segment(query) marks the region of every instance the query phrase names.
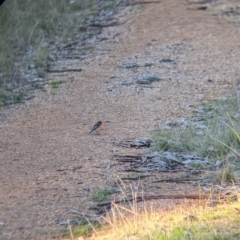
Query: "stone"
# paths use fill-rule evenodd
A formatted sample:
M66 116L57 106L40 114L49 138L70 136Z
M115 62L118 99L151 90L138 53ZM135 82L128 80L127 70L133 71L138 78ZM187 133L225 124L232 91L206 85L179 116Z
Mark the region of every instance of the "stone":
M159 62L166 63L172 63L173 61L173 60L166 58L161 59Z
M140 67L140 65L136 63L132 62L133 63L124 63L119 66L122 68L135 68Z
M161 80L160 77L159 77L155 75L151 75L144 77L136 80L135 83L142 84L150 84L154 82L157 82Z
M32 64L29 64L29 69L31 69L35 68L35 64L34 63L30 63Z

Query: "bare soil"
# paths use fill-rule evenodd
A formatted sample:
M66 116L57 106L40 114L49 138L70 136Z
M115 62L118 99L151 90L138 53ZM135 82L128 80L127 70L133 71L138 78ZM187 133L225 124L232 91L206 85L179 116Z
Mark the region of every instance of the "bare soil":
M82 60L60 61L56 63L56 68L83 68L82 72L51 73L48 78L66 81L55 90L48 86L46 92L39 91L34 99L20 105L15 105L1 109L0 138L0 222L5 223L0 228L0 239L46 239L52 236L58 236L67 226L59 226L59 222L75 218L69 211L73 209L89 213L89 207L94 204L93 195L100 189L114 186L116 178L127 174L120 171L120 166L112 159L113 154L140 154L147 150L122 148L115 146L113 142L123 139L150 136L149 130L157 128L166 120L193 114L187 105L218 98L236 91L237 87L238 68L240 60L240 32L238 15L221 14L220 7L229 4L237 5L237 1L215 1L219 4L208 5L207 10L199 10L196 4L190 4L183 0L162 0L161 3L138 4L124 8L117 16L124 24L117 26L107 27L102 30L101 34L91 39L94 50ZM192 184L159 183L159 186L152 187L144 179L131 184L140 185L139 189L147 194L182 193L195 193L199 188ZM162 80L146 86L131 83L136 79L149 75L158 75ZM99 120L103 121L104 130L99 134L89 134L90 129ZM137 63L140 67L128 68L120 68L121 63ZM160 176L169 175L161 172L154 175Z

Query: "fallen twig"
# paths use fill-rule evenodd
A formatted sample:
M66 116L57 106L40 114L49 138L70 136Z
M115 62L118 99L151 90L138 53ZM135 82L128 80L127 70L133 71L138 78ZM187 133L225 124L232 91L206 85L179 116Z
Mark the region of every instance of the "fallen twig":
M140 155L115 155L113 156L117 161L122 162L142 162L142 156Z
M196 200L203 199L227 199L231 198L228 196L220 195L214 194L216 195L210 194L164 194L162 195L145 196L141 197L133 198L120 200L118 201L114 201L114 203L118 204L123 203L136 201L137 202L147 201L151 200L160 199L192 199ZM112 202L105 202L103 203L98 203L97 206L100 207L105 207L108 209L110 209L112 204Z
M47 72L54 73L71 72L80 72L83 70L81 69L47 69Z
M205 4L211 2L211 0L200 0L196 2L192 2L188 0L185 1L189 4Z
M133 176L131 177L132 176L126 177L121 177L122 182L124 180L137 180L148 177L150 175L146 174L144 175Z
M94 142L98 142L109 143L118 143L118 141L106 141L99 139L93 139Z
M152 183L163 182L177 182L182 183L194 181L200 181L206 179L206 178L196 179L192 179L188 178L190 179L186 178L182 179L177 178L179 179L159 179L152 181Z
M126 21L120 23L118 20L114 20L116 21L112 21L111 23L102 24L98 23L93 23L88 25L82 26L80 28L81 31L85 31L89 29L90 28L102 28L114 26L118 26L124 24Z
M71 210L71 214L72 213L80 217L88 218L89 221L92 222L101 220L102 216L100 215L94 215L80 212L76 210Z
M159 3L163 3L160 1L135 1L137 2L133 2L132 5L142 4L146 4Z
M118 142L117 145L118 146L132 148L130 147L141 148L148 148L152 146L153 144L153 140L150 138L137 138L135 139L125 139Z

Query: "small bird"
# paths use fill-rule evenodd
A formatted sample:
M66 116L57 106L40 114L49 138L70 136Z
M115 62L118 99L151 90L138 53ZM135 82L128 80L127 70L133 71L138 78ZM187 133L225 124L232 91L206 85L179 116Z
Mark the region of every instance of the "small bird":
M98 121L93 127L89 134L90 134L94 131L97 131L98 133L103 130L103 125L101 121Z

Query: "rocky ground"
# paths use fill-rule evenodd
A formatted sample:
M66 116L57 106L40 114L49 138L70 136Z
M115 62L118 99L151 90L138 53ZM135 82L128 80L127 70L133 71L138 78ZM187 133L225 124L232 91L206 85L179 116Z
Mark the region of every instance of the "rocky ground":
M73 56L67 60L60 58L49 67L48 79L61 82L56 89L49 85L45 86L45 91L36 91L36 97L19 105L14 105L1 109L0 141L0 233L1 239L46 239L50 236L58 236L67 227L59 225L67 220L75 218L71 210L89 213L96 203L94 196L99 189L116 188L116 179L136 176L136 173L127 172L114 155L129 154L133 155L145 153L147 149L126 148L118 145L119 141L130 138L149 137L149 130L158 128L164 121L192 115L192 110L187 106L208 100L217 99L222 96L236 92L239 83L240 37L240 8L237 1L200 1L186 1L163 0L158 3L140 3L126 6L115 16L119 24L97 28L99 32L87 41L94 48L87 54L81 54L81 43L64 47L67 55ZM186 193L196 193L196 182L187 183L163 182L152 184L156 178L177 177L187 174L179 169L173 172L149 171L150 177L138 177L126 183L136 187L139 191L147 194ZM98 120L103 121L104 130L99 135L95 134L89 135L89 131ZM97 27L86 30L95 31ZM125 162L124 168L129 167Z

